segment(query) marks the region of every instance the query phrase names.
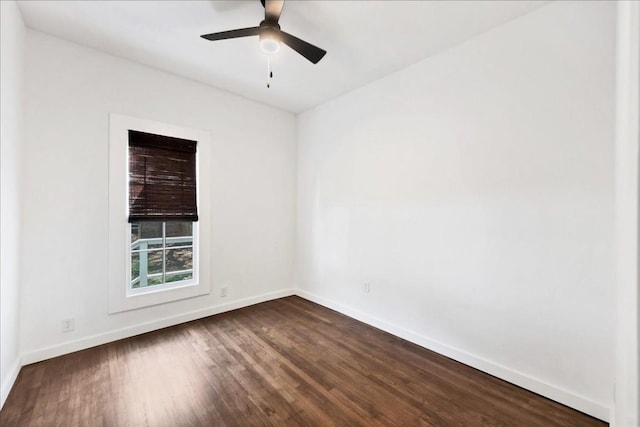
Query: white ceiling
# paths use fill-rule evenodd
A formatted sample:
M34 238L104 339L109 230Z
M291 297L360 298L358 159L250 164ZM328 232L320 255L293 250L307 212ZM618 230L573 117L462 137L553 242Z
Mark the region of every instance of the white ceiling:
M304 111L332 98L364 85L544 5L541 1L402 1L287 0L280 21L282 29L328 51L326 55L316 66L286 47L272 57L274 79L270 90L266 86L266 56L260 51L256 37L211 42L200 38L201 34L246 27L257 26L264 17L264 11L258 0L210 1L20 1L19 6L28 27L150 66L193 79L295 113Z

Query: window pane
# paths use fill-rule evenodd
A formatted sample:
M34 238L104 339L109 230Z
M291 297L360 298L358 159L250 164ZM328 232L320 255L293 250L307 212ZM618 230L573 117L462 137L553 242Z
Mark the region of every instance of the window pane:
M144 222L140 224L141 234L141 238L146 242L149 249L162 248L162 222Z
M148 250L157 249L163 249L162 238L153 238L155 239L151 239L143 240L144 244L141 244L141 249L150 249Z
M166 252L166 271L169 272L187 270L193 269L193 252L191 248L185 248L183 249L168 249Z
M150 238L162 238L162 222L143 222L137 223L140 228L141 238L147 239Z
M133 243L139 240L140 236L139 224L137 223L132 223L131 226L131 243Z
M189 222L182 221L178 222L166 222L166 235L169 239L169 237L173 237L192 236L193 233L192 228L192 222L188 221Z
M148 274L162 273L163 269L162 267L163 263L162 260L163 254L163 250L155 250L146 252L148 260L148 269L147 267ZM145 253L144 251L141 255Z
M192 273L182 273L178 274L172 275L167 275L166 281L167 283L171 282L175 282L192 279L193 276Z
M185 239L180 239L179 243L175 241L173 243L169 242L167 242L167 248L176 248L191 249L193 245L192 246L192 241L188 241Z
M166 222L166 243L167 247L172 247L191 246L193 243L193 223L189 221L181 221L177 222Z
M132 287L134 288L139 287L140 282L139 279L139 265L140 257L138 253L133 253L131 259L131 279Z
M139 267L140 257L138 253L133 253L131 259L131 276L132 280L138 277L139 277Z
M148 286L150 286L159 285L163 283L162 281L162 277L160 276L156 277L150 278L148 280Z
M151 249L157 249L162 248L162 222L140 222L131 224L131 241L132 245L131 250L133 251Z

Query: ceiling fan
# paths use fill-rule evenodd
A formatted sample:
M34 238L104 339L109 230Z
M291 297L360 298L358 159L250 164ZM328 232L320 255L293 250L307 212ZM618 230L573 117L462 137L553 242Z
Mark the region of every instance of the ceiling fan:
M278 23L282 10L284 4L284 0L260 0L265 10L265 19L256 27L252 27L226 31L202 35L201 37L211 41L252 36L259 36L259 40L262 51L268 54L279 52L281 42L288 46L314 64L318 63L325 55L326 51L281 30Z

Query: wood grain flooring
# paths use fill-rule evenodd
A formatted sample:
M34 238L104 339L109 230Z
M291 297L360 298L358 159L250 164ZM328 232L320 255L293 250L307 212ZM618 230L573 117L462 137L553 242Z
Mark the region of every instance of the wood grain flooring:
M0 415L1 426L430 426L601 426L605 423L298 297L288 297L92 348L23 367Z

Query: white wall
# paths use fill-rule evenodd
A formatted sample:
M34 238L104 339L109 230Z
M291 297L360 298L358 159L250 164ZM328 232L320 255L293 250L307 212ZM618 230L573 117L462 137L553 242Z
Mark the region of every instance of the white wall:
M299 293L606 420L612 402L614 354L613 239L613 65L614 5L606 2L557 2L298 117L298 275ZM27 30L26 115L24 142L20 134L22 23L14 2L0 2L2 9L2 361L1 372L3 400L18 366L18 315L25 363L288 292L292 281L296 188L296 119L291 115L206 86ZM213 143L213 294L206 296L113 315L107 315L108 183L108 114L113 112L211 131ZM61 334L59 321L75 316L76 332ZM219 286L229 286L229 298L218 298ZM19 170L22 141L26 155L23 171ZM15 267L21 236L21 270ZM21 308L18 314L18 277L21 281ZM371 293L363 293L363 282L371 282ZM19 236L21 203L23 232Z
M601 418L608 418L612 400L614 355L613 202L613 141L615 4L607 2L566 2L549 4L525 16L301 115L298 126L298 284L303 295ZM363 293L363 282L370 282L371 293Z
M640 3L633 1L622 1L618 3L617 28L617 70L616 139L616 220L617 326L616 380L615 389L615 417L613 425L623 427L640 425L640 379L639 375L640 333L639 315L640 299L639 285L640 281L639 257L640 235L640 184L639 180L640 154Z
M295 116L192 81L181 78L29 30L27 34L25 159L24 178L21 323L23 342L24 363L214 312L224 302L227 308L281 294L292 286L295 219ZM213 238L211 242L211 264L213 292L209 295L112 315L107 315L108 221L108 142L109 116L111 112L197 129L210 130L212 145L210 163ZM61 334L61 319L75 316L75 332ZM228 286L229 296L223 299L218 297L220 286Z
M22 138L23 100L23 69L24 61L25 29L22 18L15 2L11 1L1 1L0 6L0 127L0 243L0 402L2 406L17 375L19 367L19 280L20 224L20 170Z

